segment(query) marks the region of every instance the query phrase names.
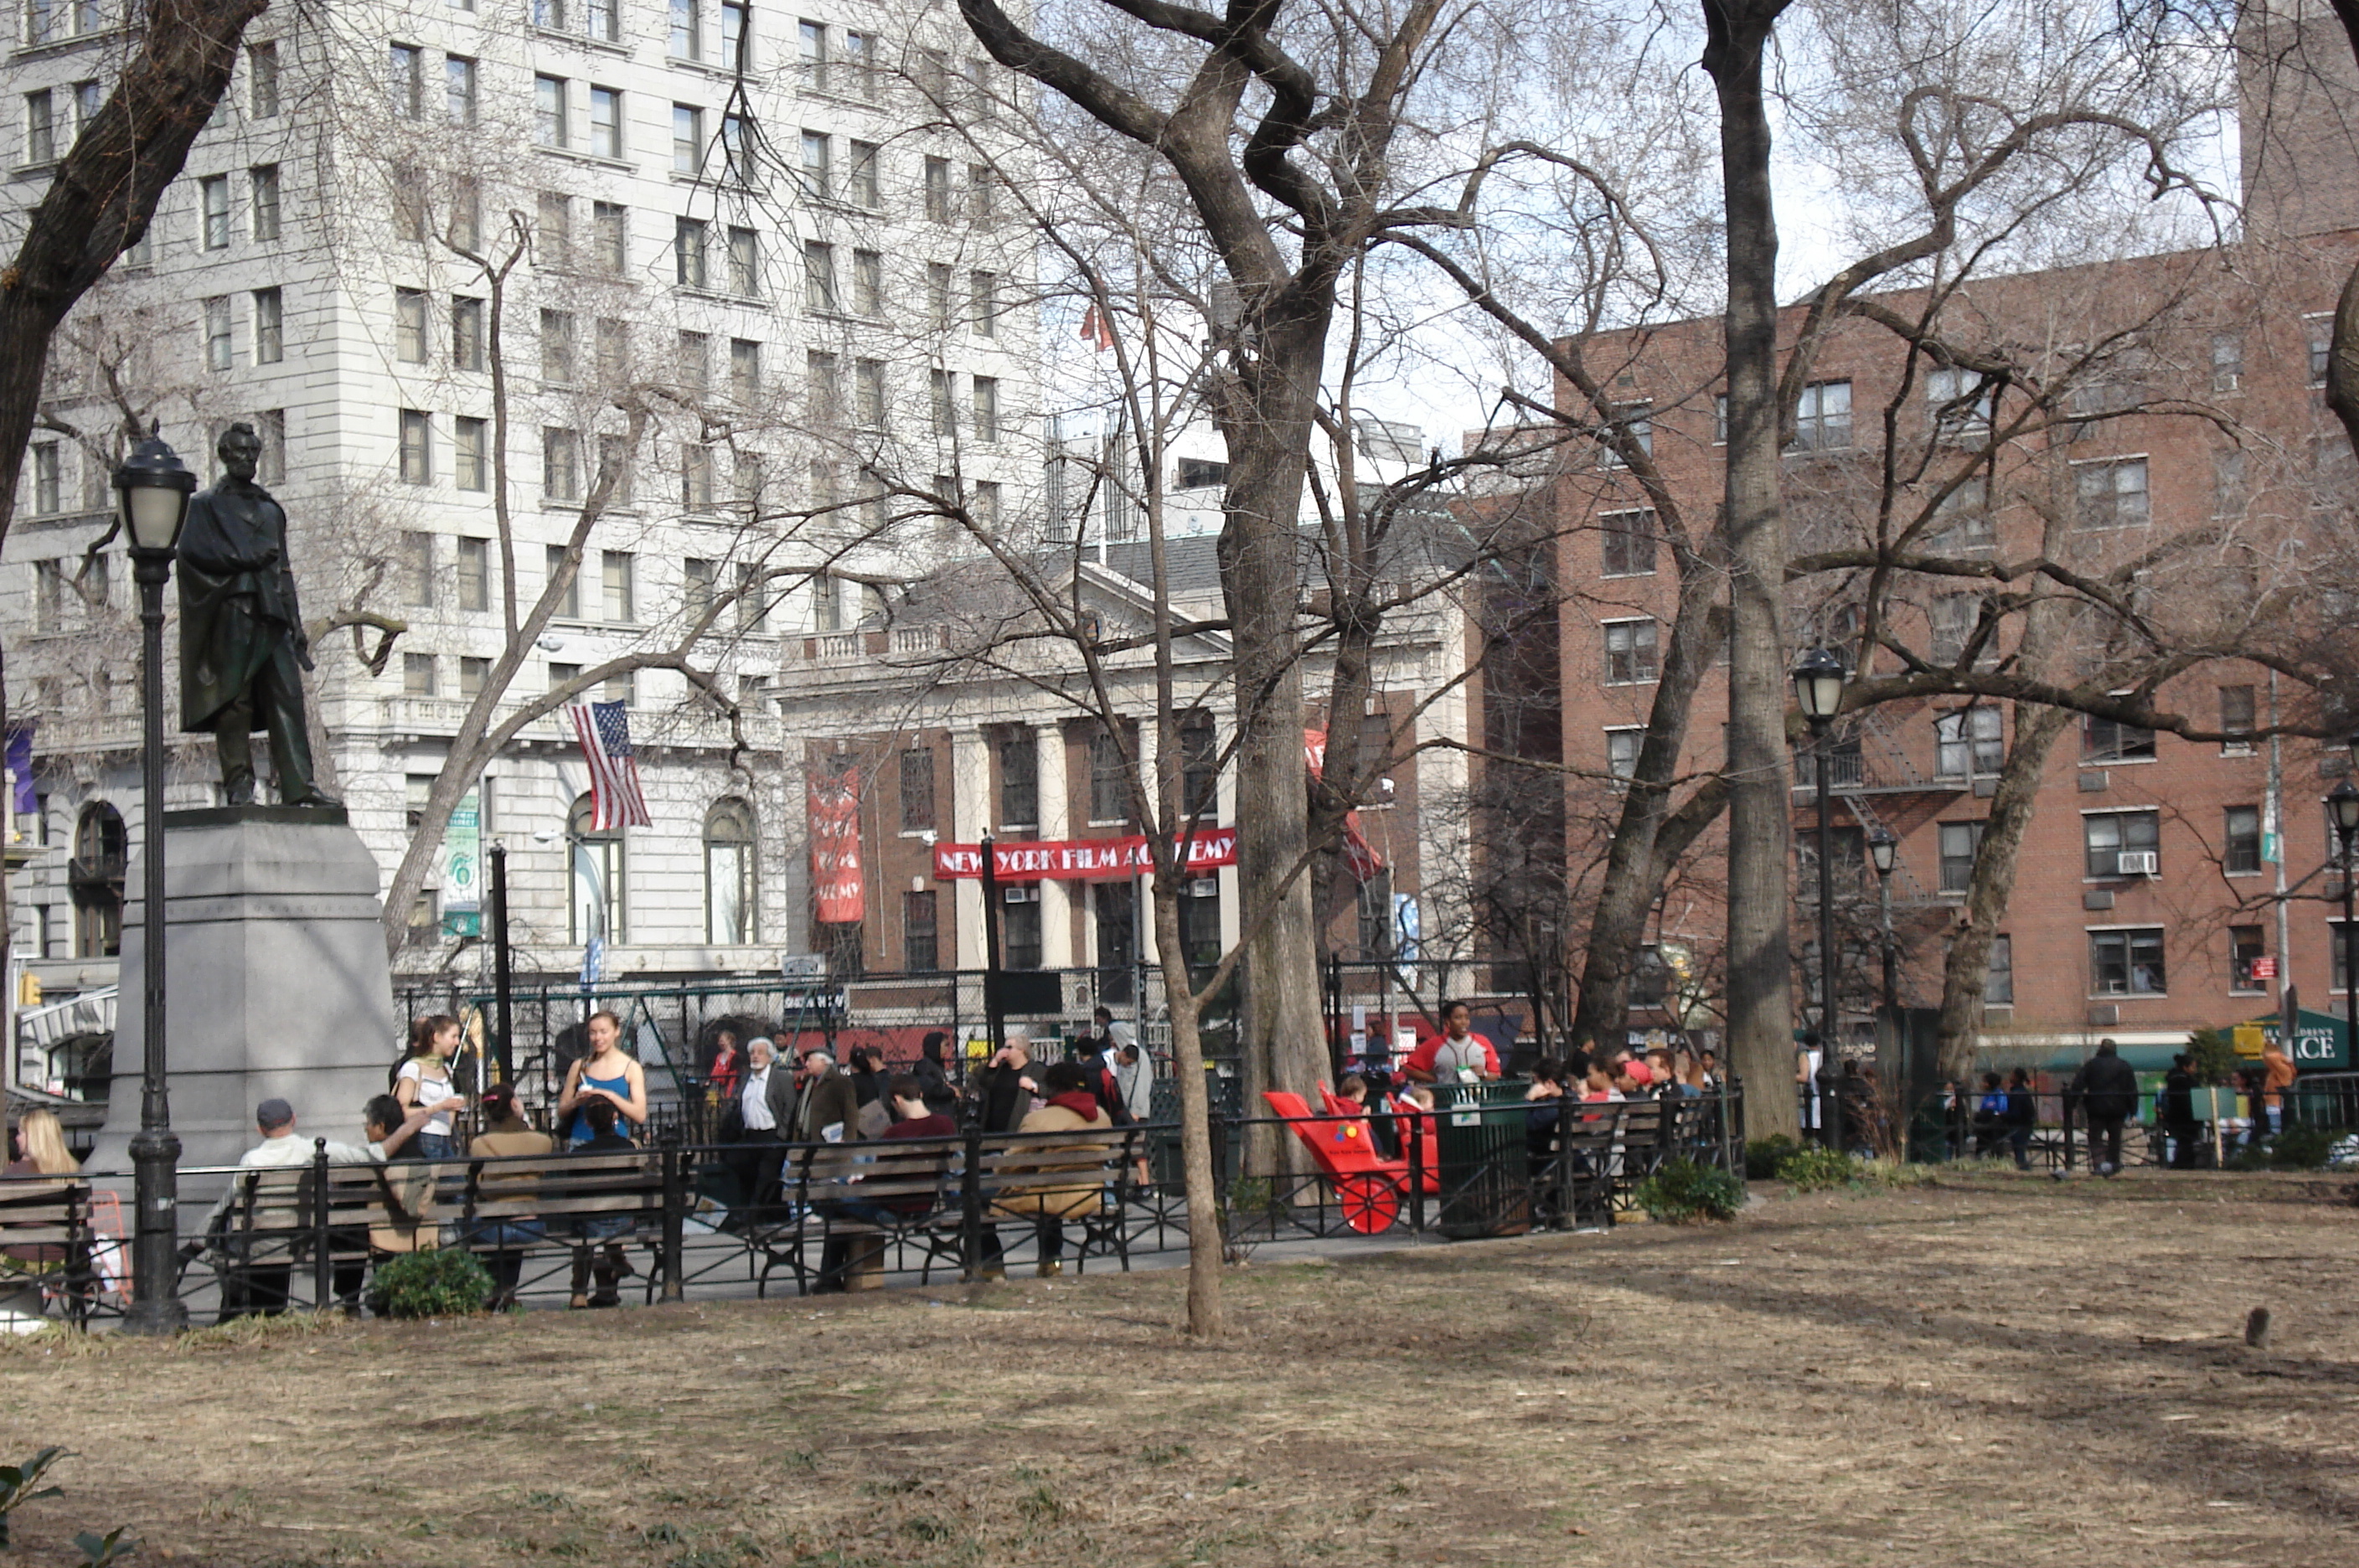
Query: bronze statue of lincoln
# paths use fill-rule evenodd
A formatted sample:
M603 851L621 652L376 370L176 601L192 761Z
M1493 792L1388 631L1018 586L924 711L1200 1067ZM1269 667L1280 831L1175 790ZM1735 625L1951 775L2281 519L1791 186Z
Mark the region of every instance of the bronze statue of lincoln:
M315 783L305 716L300 670L311 668L287 548L284 509L255 480L263 444L251 424L231 424L216 448L224 474L217 485L192 496L179 548L182 730L214 735L227 798L231 804L252 803L255 789L250 737L255 728L267 730L280 801L289 805L333 807Z

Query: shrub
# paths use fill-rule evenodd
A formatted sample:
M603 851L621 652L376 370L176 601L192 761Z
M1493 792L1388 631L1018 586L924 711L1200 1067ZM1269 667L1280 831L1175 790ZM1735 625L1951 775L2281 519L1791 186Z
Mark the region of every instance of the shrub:
M2274 1138L2238 1149L2228 1160L2229 1168L2243 1171L2277 1170L2282 1171L2319 1170L2327 1166L2335 1146L2335 1135L2322 1128L2299 1126L2287 1128Z
M1800 1148L1786 1157L1776 1168L1775 1178L1800 1192L1819 1191L1850 1184L1862 1175L1861 1166L1843 1151L1820 1147Z
M2190 1032L2188 1040L2188 1051L2192 1059L2191 1068L2200 1084L2213 1085L2228 1083L2242 1063L2235 1051L2230 1031L2214 1029L2199 1029Z
M380 1316L412 1319L471 1314L484 1310L495 1287L484 1267L470 1253L457 1248L417 1252L389 1261L376 1269L369 1297L370 1309Z
M1775 1134L1767 1137L1748 1141L1745 1147L1745 1176L1748 1181L1767 1181L1776 1177L1780 1165L1800 1147L1794 1139L1785 1134Z
M1680 1159L1668 1161L1636 1188L1634 1200L1653 1219L1662 1223L1683 1224L1704 1220L1728 1221L1734 1217L1745 1201L1742 1184L1727 1171Z

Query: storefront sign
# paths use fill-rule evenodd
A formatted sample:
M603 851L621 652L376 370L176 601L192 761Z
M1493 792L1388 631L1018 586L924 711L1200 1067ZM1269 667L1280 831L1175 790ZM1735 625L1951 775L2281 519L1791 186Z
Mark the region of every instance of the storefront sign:
M1110 879L1153 874L1154 863L1146 835L1132 835L1089 840L995 843L993 877L1000 883L1036 882L1046 879ZM1199 875L1236 863L1236 829L1218 827L1197 833L1189 840L1186 869ZM934 849L934 876L937 880L973 879L983 874L980 844L939 843Z

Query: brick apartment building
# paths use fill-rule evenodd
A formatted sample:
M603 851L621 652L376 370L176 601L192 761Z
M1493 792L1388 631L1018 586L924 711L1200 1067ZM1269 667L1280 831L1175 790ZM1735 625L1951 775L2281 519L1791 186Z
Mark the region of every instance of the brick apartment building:
M2122 601L2168 642L2281 636L2252 615L2274 590L2317 608L2312 572L2343 547L2355 486L2350 447L2321 397L2328 320L2359 249L2350 52L2328 17L2326 68L2282 93L2260 66L2245 74L2247 232L2234 244L1995 277L1965 287L1940 312L1946 341L2026 370L2030 384L1917 360L1886 326L1850 317L1821 339L1785 463L1788 529L1797 556L1862 547L1882 525L1927 555L2016 562L2044 553L2097 579L2129 569ZM2348 1007L2325 795L2348 768L2341 744L2305 739L2197 742L2076 716L2049 750L1985 988L1984 1046L2012 1060L2062 1058L2104 1036L2158 1050L2190 1031L2275 1012L2288 982L2311 1011ZM1881 996L1879 887L1862 851L1877 829L1898 841L1889 911L1901 1005L1934 1007L1999 769L2029 708L1946 695L1886 702L1840 723L1830 756L1844 1038L1864 1039ZM1578 775L1567 792L1566 860L1579 909L1648 714L1679 587L1654 507L1629 474L1594 448L1555 479L1562 758ZM2021 586L1915 573L1827 571L1799 577L1787 602L1791 651L1830 645L1855 660L1871 596L1879 632L1933 666L1993 667L2022 651L2022 604L1984 618L1986 599ZM1707 530L1723 490L1717 318L1647 328L1586 346L1693 528ZM1710 1019L1680 1006L1679 977L1709 993L1725 928L1723 821L1696 844L1660 899L1631 1017L1632 1029ZM2223 733L2317 715L2318 698L2252 662L2212 658L2162 683L2156 705ZM1796 1004L1816 1007L1815 761L1796 721ZM2057 667L2143 673L2131 622L2080 609L2060 627ZM1682 774L1717 768L1726 688L1716 670L1699 690ZM1901 292L1877 300L1904 317L1926 309L1924 296ZM1899 668L1887 644L1869 660L1872 674Z

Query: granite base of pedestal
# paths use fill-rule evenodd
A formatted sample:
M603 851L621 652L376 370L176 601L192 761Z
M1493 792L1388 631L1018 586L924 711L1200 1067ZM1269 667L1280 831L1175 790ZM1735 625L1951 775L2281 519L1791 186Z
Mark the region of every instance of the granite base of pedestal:
M171 1125L182 1142L182 1166L230 1164L255 1141L255 1107L266 1097L289 1101L302 1132L358 1143L363 1106L384 1091L400 1044L380 920L377 865L341 810L248 806L167 813L165 918L168 1060ZM95 1143L91 1170L129 1171L128 1141L140 1124L144 1039L144 861L136 856L127 867L116 1033L106 1122Z

